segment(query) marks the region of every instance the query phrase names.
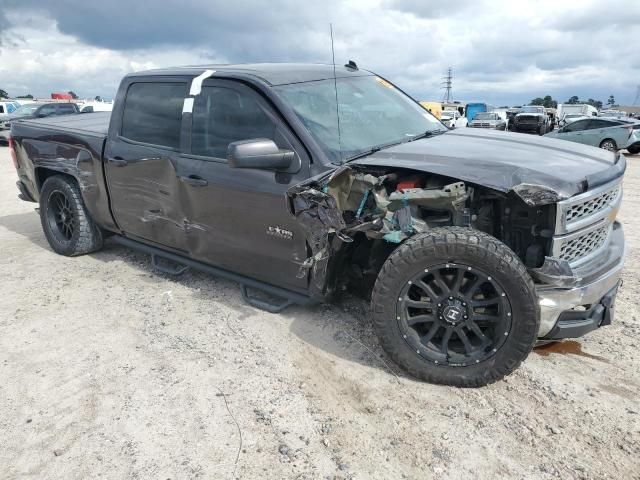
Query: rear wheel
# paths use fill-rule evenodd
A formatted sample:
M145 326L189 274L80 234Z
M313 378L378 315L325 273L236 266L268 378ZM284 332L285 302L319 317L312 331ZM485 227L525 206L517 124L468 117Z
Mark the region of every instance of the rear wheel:
M630 154L636 154L640 153L640 146L635 146L633 147L628 147L627 149Z
M372 295L373 320L383 347L395 361L413 375L426 381L463 387L482 386L500 379L512 372L527 356L536 341L539 324L539 315L534 285L523 264L508 247L489 235L471 229L449 227L432 229L429 233L412 237L392 253L381 270Z
M88 253L101 249L103 242L103 236L101 230L90 217L83 202L79 188L75 180L70 177L59 175L55 175L46 180L40 192L40 215L42 227L49 244L56 253L67 256L74 256Z
M610 151L615 151L617 150L617 146L615 141L611 139L604 139L600 144L600 148Z

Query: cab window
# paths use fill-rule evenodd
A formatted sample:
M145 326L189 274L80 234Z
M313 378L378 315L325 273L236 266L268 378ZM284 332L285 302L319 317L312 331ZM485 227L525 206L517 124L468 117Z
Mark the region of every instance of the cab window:
M187 94L187 83L172 83L150 82L148 83L133 83L128 89L124 105L124 110L122 119L121 136L134 141L177 149L179 149L183 102Z
M276 124L265 112L256 98L249 93L223 87L211 86L202 88L201 94L196 97L193 108L191 154L226 159L229 144L236 141L260 138L266 138L276 141Z

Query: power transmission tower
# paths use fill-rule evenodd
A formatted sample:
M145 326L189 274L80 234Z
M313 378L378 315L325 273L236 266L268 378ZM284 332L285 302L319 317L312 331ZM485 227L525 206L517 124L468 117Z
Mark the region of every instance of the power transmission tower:
M443 87L445 91L443 98L443 101L448 103L453 100L452 89L452 81L453 77L452 73L452 69L450 66L447 71L446 76L441 78L444 80L441 84L445 86Z
M636 106L640 101L640 85L638 85L637 88L636 95L634 100L632 104L634 106Z

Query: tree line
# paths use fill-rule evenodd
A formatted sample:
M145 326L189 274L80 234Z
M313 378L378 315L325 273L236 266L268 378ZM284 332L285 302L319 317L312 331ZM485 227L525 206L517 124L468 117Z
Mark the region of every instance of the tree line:
M532 99L529 104L532 105L540 105L546 108L557 108L558 102L549 95ZM587 104L593 106L598 109L601 109L604 105L602 101L590 98L586 100L582 100L577 96L573 95L564 104ZM616 103L614 95L610 95L606 103L607 107L612 107L616 106Z

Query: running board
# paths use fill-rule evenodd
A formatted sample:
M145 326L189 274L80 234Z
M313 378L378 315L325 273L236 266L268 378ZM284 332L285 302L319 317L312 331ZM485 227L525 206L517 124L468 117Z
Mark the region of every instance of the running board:
M158 248L123 236L115 235L110 238L115 242L126 247L151 255L151 261L153 266L164 273L173 275L180 274L190 267L218 277L234 281L240 284L242 296L246 302L255 307L271 313L278 313L290 306L295 304L302 305L317 303L307 295L289 290L269 284L232 272L222 269L173 253ZM253 297L249 295L248 288L263 292L282 301L273 303ZM166 259L179 265L174 270L163 266L158 267L158 258Z
M163 265L159 262L159 258L157 254L151 253L151 263L154 269L162 273L174 276L178 276L186 272L189 268L189 266L183 265L178 265L173 268L168 267Z

